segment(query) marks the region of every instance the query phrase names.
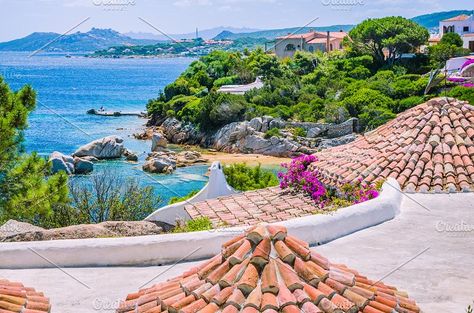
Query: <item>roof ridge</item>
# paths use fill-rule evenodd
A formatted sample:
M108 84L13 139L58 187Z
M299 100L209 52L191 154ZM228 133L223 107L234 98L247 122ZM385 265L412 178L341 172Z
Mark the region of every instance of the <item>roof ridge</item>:
M276 311L288 313L299 312L381 312L387 312L397 309L407 312L419 312L420 310L414 301L404 292L378 281L371 280L344 265L330 262L318 253L310 250L307 243L289 234L284 226L261 224L250 228L243 234L232 239L223 244L221 253L214 257L194 267L177 277L131 294L121 304L117 312L208 313L214 313L220 310L224 313L233 313L242 312L249 313L264 312L271 313Z

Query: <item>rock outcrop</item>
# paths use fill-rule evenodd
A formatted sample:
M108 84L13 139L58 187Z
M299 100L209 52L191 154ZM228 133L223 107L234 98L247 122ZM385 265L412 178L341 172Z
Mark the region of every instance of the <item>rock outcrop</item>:
M235 122L227 125L222 128L215 134L213 142L213 147L219 151L230 153L234 153L238 152L243 153L252 153L276 156L290 156L295 154L301 146L297 143L286 138L281 138L274 136L268 139L264 138L264 134L255 130L254 128L250 126L252 121L248 122ZM260 129L266 129L265 124L261 125L254 123L252 124Z
M176 118L172 117L166 119L161 125L164 133L169 142L179 144L199 144L206 134L204 134L191 124L185 123L178 121Z
M154 156L148 159L147 159L143 166L143 170L152 173L160 173L171 174L176 168L176 163L170 158L164 157Z
M167 149L163 149L162 151L151 152L142 168L147 172L156 173L162 173L169 174L173 172L177 167L183 167L191 165L198 163L204 163L208 161L207 159L203 158L199 152L195 151L182 151L178 153Z
M54 151L49 157L49 161L50 161L52 165L51 169L53 173L56 173L60 171L64 171L66 174L70 175L74 174L75 170L74 162L74 158L57 151Z
M167 147L168 142L166 138L162 133L158 132L152 134L152 146L151 150L153 151L157 151L159 150Z
M138 155L127 149L125 149L123 155L126 159L128 161L137 162L138 160Z
M87 174L93 171L94 167L93 162L85 158L74 157L66 155L60 152L55 151L50 155L49 160L52 165L52 172L55 173L62 171L69 175L78 174Z
M6 223L0 226L0 240L1 242L1 238L5 238L13 236L24 233L31 232L41 231L45 229L28 223L16 221L17 220L8 220Z
M95 224L85 224L47 230L27 223L22 223L15 221L10 221L0 227L0 242L36 241L50 240L71 239L97 238L110 237L125 237L136 236L153 235L162 233L163 229L154 223L145 221L112 221ZM7 229L12 229L13 226L21 230L7 233L2 230Z
M98 159L113 159L120 158L123 154L125 150L123 143L123 138L116 136L110 136L95 140L77 149L73 156L80 157L92 156Z
M179 121L175 118L168 118L160 121L159 128L170 143L181 144L197 144L220 151L231 153L252 153L284 157L291 157L303 153L313 153L322 148L345 143L356 138L352 134L358 130L357 119L350 119L343 123L337 124L286 121L268 116L254 118L248 121L230 123L224 126L211 135L201 132L191 124ZM280 136L267 137L264 133L273 128L279 128ZM305 137L295 137L291 130L296 128L302 128L306 133ZM162 140L159 133L153 143L153 151L163 150L157 143ZM320 146L323 139L334 139L326 141L324 145Z

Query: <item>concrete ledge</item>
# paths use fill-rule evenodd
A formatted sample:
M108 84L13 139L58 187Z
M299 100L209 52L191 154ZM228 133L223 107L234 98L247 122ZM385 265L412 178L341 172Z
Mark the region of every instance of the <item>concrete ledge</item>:
M156 265L207 258L219 253L221 244L243 231L244 227L228 228L201 232L122 238L87 239L32 242L6 243L0 243L0 268L35 268L58 267L125 266L137 266ZM399 184L393 179L389 179L384 185L381 194L375 199L366 202L341 209L331 214L307 216L278 223L287 227L289 232L314 245L320 244L384 222L394 218L399 211L402 195L399 190Z

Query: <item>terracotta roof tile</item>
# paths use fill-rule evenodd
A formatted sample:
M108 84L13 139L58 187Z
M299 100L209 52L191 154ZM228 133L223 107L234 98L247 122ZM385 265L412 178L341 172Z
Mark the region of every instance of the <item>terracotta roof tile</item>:
M316 154L319 160L312 168L317 169L321 180L330 185L337 186L347 182L353 182L360 178L367 183L372 183L378 180L392 177L396 179L404 190L415 192L461 192L474 190L474 147L473 143L474 135L474 107L466 102L450 98L436 98L399 114L395 119L348 144L324 150ZM338 175L334 175L336 168Z
M458 21L462 21L466 20L470 18L470 16L465 14L462 14L451 18L449 18L441 21L444 22L449 22Z
M285 220L292 218L310 215L315 211L320 209L308 195L300 193L298 194L293 194L287 190L283 190L278 187L272 187L258 190L251 191L186 205L185 209L192 219L194 219L205 216L209 218L215 227L235 225L255 225L262 222L270 223Z
M0 278L0 312L9 313L19 312L30 313L51 312L51 305L49 299L41 292L37 292L34 288L25 287L22 283L14 282Z
M288 246L295 258L291 260L282 260L273 250L269 254L269 262L256 265L251 263L247 257L243 262L232 265L228 273L233 272L239 274L232 274L233 278L229 280L230 285L221 285L222 280L214 284L209 282L213 276L220 276L220 268L225 264L231 264L230 255L226 258L221 254L205 262L170 280L128 295L117 311L122 313L129 312L205 313L236 313L240 312L251 313L263 312L270 313L301 313L364 312L420 312L419 308L414 301L410 299L406 293L379 281L373 281L342 264L332 263L318 253L311 251L308 260L303 259L299 250L308 246L305 242L290 236L276 236L276 234L287 234L286 229L279 227L263 227L264 232L260 239L261 228L254 228L246 233L246 242L252 242L250 255L255 255L259 246L270 240L272 250L284 240L290 239L293 243ZM241 236L224 244L223 251L241 240ZM197 272L206 273L204 277L197 276ZM208 283L201 284L202 280ZM211 272L206 270L212 268Z

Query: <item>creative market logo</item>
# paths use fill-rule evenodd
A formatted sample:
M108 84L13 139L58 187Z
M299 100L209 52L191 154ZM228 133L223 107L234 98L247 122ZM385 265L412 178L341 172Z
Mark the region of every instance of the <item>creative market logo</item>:
M366 5L365 4L365 0L321 0L321 3L325 6L331 7L332 9L337 10L351 10L353 7Z
M136 5L136 0L92 0L92 2L95 6L102 7L104 10L109 11L123 11L127 9L128 7Z

